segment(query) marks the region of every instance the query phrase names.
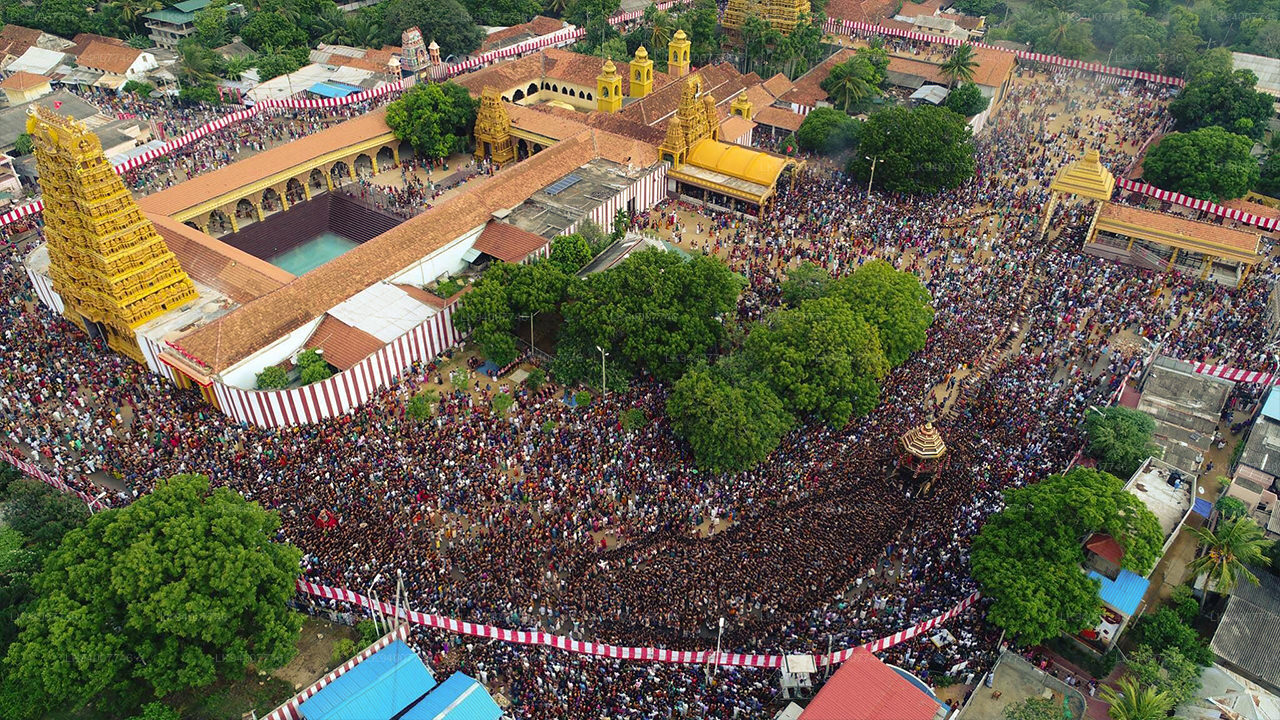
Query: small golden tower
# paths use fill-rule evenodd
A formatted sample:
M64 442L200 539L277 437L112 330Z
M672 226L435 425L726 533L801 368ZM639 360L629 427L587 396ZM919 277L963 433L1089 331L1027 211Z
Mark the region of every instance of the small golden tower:
M64 304L64 315L94 338L106 339L108 346L140 363L145 362L134 331L142 324L198 297L192 282L105 157L98 137L72 118L63 117L43 107L36 107L27 118L27 132L31 135L44 204L45 233L50 259L50 277Z
M751 120L753 115L753 106L744 90L731 104L731 114L739 116L747 120Z
M691 44L685 32L681 29L676 31L668 46L668 73L676 77L682 77L688 74L690 69L690 50Z
M602 112L612 113L621 110L623 97L621 87L621 77L617 71L616 66L609 57L604 64L600 73L597 77L597 109Z
M729 0L721 22L724 27L736 30L741 30L747 16L756 15L784 35L789 35L796 25L802 15L808 15L812 10L810 0Z
M511 122L509 114L502 103L498 89L491 87L485 87L482 92L482 97L475 124L475 157L479 160L490 159L493 163L503 164L515 160L515 150L511 135Z
M671 162L671 169L679 169L683 164L688 148L686 143L683 125L678 115L669 119L666 131L666 137L659 148L661 157L664 161Z
M653 62L649 57L646 49L643 45L638 48L630 65L630 95L634 98L644 98L653 91Z

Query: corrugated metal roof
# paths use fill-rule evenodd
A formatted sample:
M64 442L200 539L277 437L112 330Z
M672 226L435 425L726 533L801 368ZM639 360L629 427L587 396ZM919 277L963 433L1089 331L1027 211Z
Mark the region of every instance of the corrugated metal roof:
M389 720L436 686L434 677L419 657L402 641L396 641L366 659L322 689L299 706L300 713L307 720Z
M1244 582L1239 583L1231 596L1210 646L1217 656L1254 680L1263 684L1273 691L1280 685L1280 654L1276 650L1280 643L1280 580L1266 572L1255 572L1260 582L1257 586Z
M399 720L498 720L502 715L502 710L483 687L476 680L460 672L452 675L403 715Z
M889 717L898 720L931 720L939 711L940 703L866 650L859 648L826 683L801 715L801 720L884 720Z
M1124 614L1131 616L1137 609L1149 585L1149 580L1126 570L1122 569L1114 581L1095 571L1090 571L1088 576L1101 582L1102 586L1099 595L1103 602Z
M1261 411L1262 416L1273 420L1280 421L1280 392L1273 389L1268 395Z

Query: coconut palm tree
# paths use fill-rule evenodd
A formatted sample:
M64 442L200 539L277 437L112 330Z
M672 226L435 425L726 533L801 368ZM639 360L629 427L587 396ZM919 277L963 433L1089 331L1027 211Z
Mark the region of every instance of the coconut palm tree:
M178 76L183 85L190 87L196 87L216 80L216 70L217 66L216 57L212 51L188 39L178 45L179 59Z
M543 4L543 12L550 16L557 17L562 17L568 7L568 0L545 0Z
M1118 682L1120 693L1109 686L1103 686L1100 695L1102 700L1110 704L1109 717L1113 720L1162 720L1167 717L1172 707L1172 701L1167 692L1158 690L1153 687L1140 687L1134 676L1126 676Z
M875 69L866 58L856 56L849 60L833 67L829 76L821 85L822 89L826 90L832 99L847 113L865 99L880 94L881 90L875 82L876 73Z
M1208 576L1201 602L1202 609L1211 583L1216 592L1226 594L1235 588L1242 579L1254 585L1258 584L1258 578L1248 569L1248 565L1269 565L1270 560L1266 553L1273 543L1264 539L1263 532L1252 518L1243 516L1219 524L1216 530L1208 530L1201 528L1188 528L1205 549L1205 553L1191 562L1188 567L1194 578L1204 573Z
M669 43L674 32L671 16L665 12L656 10L656 6L651 5L646 9L644 19L649 25L648 47L665 48Z
M119 0L110 4L119 9L122 19L131 27L138 28L139 22L146 13L161 10L164 6L160 0Z
M940 67L940 72L949 78L948 89L954 86L957 81L965 82L972 81L978 63L971 45L965 43L958 46L951 55Z

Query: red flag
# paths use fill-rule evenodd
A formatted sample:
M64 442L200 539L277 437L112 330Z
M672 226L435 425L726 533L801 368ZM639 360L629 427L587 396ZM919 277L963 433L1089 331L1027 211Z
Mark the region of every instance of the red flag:
M62 101L58 100L53 101L53 106L55 110L60 108L62 104Z

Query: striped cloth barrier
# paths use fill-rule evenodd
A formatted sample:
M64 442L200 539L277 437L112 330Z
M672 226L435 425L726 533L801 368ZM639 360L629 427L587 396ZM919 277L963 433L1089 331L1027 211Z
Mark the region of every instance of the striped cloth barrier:
M1024 51L1015 51L985 43L970 41L972 47L1014 54L1017 59L1053 65L1126 78L1142 80L1181 87L1185 84L1184 79L1142 71L1111 66L1101 63L1078 60L1047 54ZM830 18L824 25L826 33L850 36L855 34L870 35L886 35L914 40L955 46L964 42L959 39L906 29L886 27L875 24Z
M408 621L413 624L444 630L457 634L495 639L515 644L548 646L569 652L624 660L681 664L708 664L743 667L781 668L784 656L719 652L713 650L687 651L642 647L627 647L580 641L564 636L538 631L519 631L483 624L466 622L443 616L413 611L406 612L389 603L378 601L377 605L379 613ZM936 627L971 607L980 597L980 593L974 593L947 612L900 632L860 646L874 652L879 652L911 639ZM297 585L298 592L328 599L351 603L367 608L374 608L374 601L354 591L312 583L299 579ZM848 659L853 649L813 656L819 666L838 664Z
M107 509L107 506L98 499L68 485L59 478L49 475L39 466L34 463L28 462L17 455L6 450L0 450L0 460L10 464L31 478L39 480L60 491L74 495L87 504L91 509L96 508L100 510Z
M1124 178L1116 178L1117 186L1127 191L1135 192L1193 209L1203 211L1255 226L1263 230L1275 231L1280 219L1273 217L1263 217L1237 209L1225 207L1213 202L1192 197L1179 193L1162 189L1144 182L1131 180Z
M1280 384L1280 377L1268 372L1247 370L1224 366L1214 365L1201 362L1192 364L1196 373L1209 375L1236 382L1253 383L1272 385Z

